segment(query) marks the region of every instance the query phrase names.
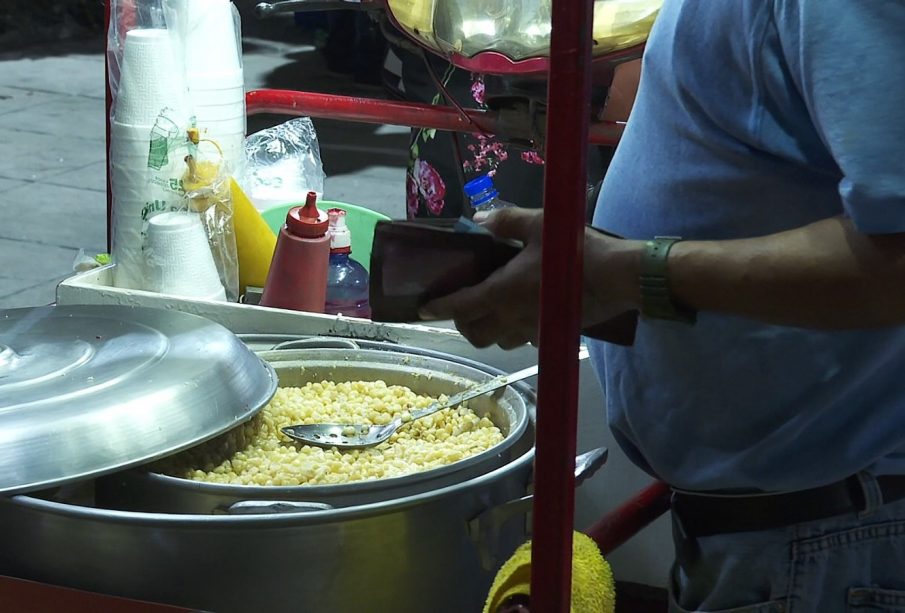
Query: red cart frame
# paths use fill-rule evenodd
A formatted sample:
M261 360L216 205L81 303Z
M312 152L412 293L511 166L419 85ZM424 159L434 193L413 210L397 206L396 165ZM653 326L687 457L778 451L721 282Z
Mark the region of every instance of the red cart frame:
M579 341L588 144L616 145L624 124L613 122L589 123L593 0L555 0L552 5L552 35L549 63L545 142L545 203L555 199L557 214L545 217L542 240L537 428L534 494L531 610L547 613L564 613L570 610L574 483L578 397L578 351ZM514 121L505 112L470 109L285 90L259 90L246 93L247 112L319 117L371 123L384 123L449 131L503 134L524 141L536 140L528 122ZM587 531L606 555L668 510L670 490L664 483L653 483L601 519ZM110 142L109 117L111 94L107 81L107 148ZM640 48L621 51L621 60L640 56ZM112 205L108 171L108 247ZM109 28L110 0L105 0L107 24Z

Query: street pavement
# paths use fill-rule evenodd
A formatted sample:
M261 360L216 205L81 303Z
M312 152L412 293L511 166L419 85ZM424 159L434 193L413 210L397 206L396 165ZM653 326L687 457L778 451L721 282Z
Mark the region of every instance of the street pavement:
M103 41L100 36L90 40L57 42L0 54L0 309L53 303L57 284L72 273L74 260L81 249L90 255L106 252L106 213L104 79ZM369 125L328 120L315 120L327 180L324 198L362 205L398 218L404 216L404 181L409 130L401 127ZM327 72L319 55L289 18L263 24L245 23L249 16L243 13L245 81L247 89L274 88L294 89L381 98L381 88L359 84L344 76ZM249 133L287 119L274 116L249 117Z

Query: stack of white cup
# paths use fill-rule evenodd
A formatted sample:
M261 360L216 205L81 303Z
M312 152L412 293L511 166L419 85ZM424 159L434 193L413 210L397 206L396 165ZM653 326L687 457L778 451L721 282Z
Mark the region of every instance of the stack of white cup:
M177 138L185 120L186 89L183 69L177 55L172 36L166 29L135 29L126 33L121 66L121 73L111 128L110 166L113 207L112 253L115 264L114 283L118 287L146 289L142 236L143 218L157 210L166 210L179 203L180 196L150 181L149 157L152 136ZM168 163L154 170L156 176L166 178L180 178L182 161L170 151Z
M226 295L217 270L204 227L199 214L191 212L168 212L156 215L148 222L147 253L148 289L160 293L195 299L218 301L226 301Z
M244 164L244 143L246 128L246 116L244 80L241 58L240 34L237 22L238 17L231 0L187 0L177 4L180 15L180 33L184 46L183 50L191 105L203 137L217 141L233 175L238 174Z

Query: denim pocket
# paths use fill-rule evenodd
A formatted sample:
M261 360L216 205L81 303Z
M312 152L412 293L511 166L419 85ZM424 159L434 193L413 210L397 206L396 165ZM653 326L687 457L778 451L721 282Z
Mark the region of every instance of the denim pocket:
M905 613L905 590L890 590L877 587L855 587L848 590L848 613Z
M788 613L785 600L777 600L765 601L754 604L735 606L730 608L712 609L687 609L682 607L679 603L680 598L679 593L679 586L676 576L678 566L674 564L670 574L669 589L669 613L781 613Z
M818 529L821 534L793 542L793 562L794 576L792 597L802 604L801 610L815 613L842 610L852 613L905 613L905 522L900 519L903 505L883 509L874 521L851 521L846 525L837 520L826 522ZM833 586L845 594L845 600L832 594ZM897 519L889 520L890 515L897 515Z

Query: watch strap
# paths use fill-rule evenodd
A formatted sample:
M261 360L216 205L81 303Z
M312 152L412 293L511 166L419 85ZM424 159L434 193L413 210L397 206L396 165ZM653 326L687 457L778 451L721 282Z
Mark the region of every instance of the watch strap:
M695 311L677 305L670 290L667 263L668 256L674 244L681 241L681 237L667 236L658 236L646 242L641 261L639 280L642 304L641 314L649 318L677 321L688 323L694 323L696 319Z

